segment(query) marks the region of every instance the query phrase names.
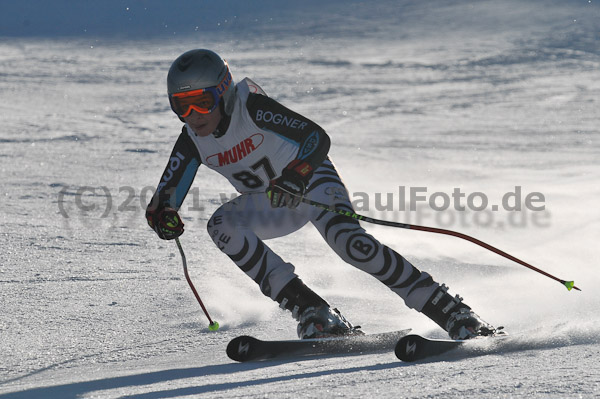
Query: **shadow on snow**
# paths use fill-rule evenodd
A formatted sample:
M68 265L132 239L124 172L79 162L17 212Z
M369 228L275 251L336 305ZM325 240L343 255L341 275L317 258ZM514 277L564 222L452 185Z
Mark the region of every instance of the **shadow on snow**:
M125 376L105 378L89 381L77 382L53 386L32 388L17 392L11 392L0 394L0 398L23 399L37 397L48 399L75 399L91 392L155 384L184 379L214 375L224 375L281 365L287 361L269 361L241 364L237 363L190 368L174 369ZM346 368L342 368L264 378L252 378L222 383L210 383L203 385L142 393L120 396L124 398L149 399L175 397L222 391L246 387L256 386L284 381L304 379L331 375L352 373L362 371L372 371L396 368L401 364L395 363Z

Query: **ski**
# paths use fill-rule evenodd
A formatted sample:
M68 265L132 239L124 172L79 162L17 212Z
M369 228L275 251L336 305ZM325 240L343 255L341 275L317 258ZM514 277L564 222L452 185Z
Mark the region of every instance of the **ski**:
M505 337L509 335L503 332L499 332L494 335L488 336L484 336L467 340L436 339L428 338L418 335L413 334L407 335L399 339L395 348L395 355L401 360L407 362L411 362L425 359L437 356L458 348L468 342L472 343L482 340L500 337Z
M233 339L229 342L226 352L230 359L240 362L254 361L298 357L370 353L392 350L400 338L409 333L411 329L403 330L383 333L347 336L343 337L299 340L262 340L249 336L240 336Z

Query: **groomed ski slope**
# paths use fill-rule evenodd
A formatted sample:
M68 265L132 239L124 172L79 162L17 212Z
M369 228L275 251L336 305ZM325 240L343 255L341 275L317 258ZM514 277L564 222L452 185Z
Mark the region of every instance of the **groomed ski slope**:
M597 294L600 221L598 206L600 87L599 4L592 2L438 1L423 3L404 1L307 3L306 7L257 2L251 8L236 0L224 8L168 10L157 1L145 2L145 9L117 6L110 2L94 23L84 7L50 7L31 1L19 8L8 4L0 26L0 156L2 208L0 215L0 398L138 398L459 397L591 398L600 396L600 300ZM273 97L324 126L333 140L331 154L362 214L378 218L452 229L477 237L563 279L574 280L583 292L569 292L557 283L472 244L452 237L367 225L369 232L458 293L489 323L505 326L512 338L505 343L482 344L475 351L458 351L425 363L405 364L388 354L238 364L225 357L227 341L241 334L267 339L294 339L296 325L212 244L205 230L207 218L233 191L224 179L202 167L182 211L187 226L182 240L194 284L221 330L212 333L185 280L176 243L161 241L146 227L142 208L153 192L181 126L167 104L165 80L170 62L184 50L199 47L212 48L229 60L235 80L249 75ZM410 328L416 333L443 338L442 331L366 274L347 266L331 252L313 227L308 226L296 234L269 242L312 288L368 333ZM466 211L435 211L458 187ZM417 201L417 210L410 211L410 190L440 202ZM522 211L506 211L519 191ZM533 205L545 210L524 207L527 195L537 193ZM472 193L485 193L490 205L477 213L482 195Z

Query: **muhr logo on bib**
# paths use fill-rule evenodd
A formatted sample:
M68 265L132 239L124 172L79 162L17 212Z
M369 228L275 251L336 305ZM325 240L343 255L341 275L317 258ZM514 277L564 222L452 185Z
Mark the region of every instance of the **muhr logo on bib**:
M260 146L264 140L264 135L257 133L242 141L230 149L220 153L214 154L208 157L207 158L207 164L213 166L218 166L220 167L235 163L241 160L250 154Z

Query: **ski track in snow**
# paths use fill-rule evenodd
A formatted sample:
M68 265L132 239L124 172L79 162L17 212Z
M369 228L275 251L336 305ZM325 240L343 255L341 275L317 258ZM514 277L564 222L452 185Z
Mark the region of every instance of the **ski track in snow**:
M0 214L2 258L0 265L0 398L38 398L323 397L600 397L598 272L600 219L597 205L599 161L600 67L598 5L582 1L567 8L559 2L441 2L435 7L409 2L384 1L339 9L339 1L324 6L320 12L290 8L279 14L267 7L255 23L243 16L221 28L184 36L123 40L107 37L3 38L0 44L0 170L4 210ZM212 334L184 278L176 245L158 240L146 225L142 212L156 185L181 126L166 101L165 76L174 57L193 47L211 47L229 60L235 80L250 76L275 98L324 126L333 140L332 155L351 193L364 193L371 202L361 212L374 217L457 230L485 241L564 279L574 279L583 292L569 292L555 282L457 238L365 225L375 236L448 285L490 323L504 326L511 335L507 340L477 342L426 363L402 364L392 353L238 364L225 356L226 342L240 334L277 339L295 338L295 324L210 242L204 227L212 212L234 192L224 179L202 168L182 210L187 232L182 238L193 280L211 315L223 326ZM412 327L416 333L443 338L443 332L370 277L346 265L329 250L312 227L268 244L296 266L301 278L368 333ZM525 194L544 193L545 212L435 212L425 206L417 212L399 211L399 187L426 187L428 194L461 188L464 193L484 192L493 204L518 185ZM392 210L382 208L387 194L393 195Z

